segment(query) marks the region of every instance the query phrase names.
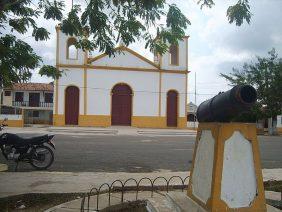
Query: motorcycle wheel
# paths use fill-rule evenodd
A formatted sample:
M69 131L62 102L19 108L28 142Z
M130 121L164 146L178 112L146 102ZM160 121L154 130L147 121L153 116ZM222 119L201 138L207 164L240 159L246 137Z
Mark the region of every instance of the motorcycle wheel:
M35 148L34 153L31 158L30 164L35 168L38 170L44 170L51 166L54 160L54 154L52 150L49 147L45 146L39 146Z

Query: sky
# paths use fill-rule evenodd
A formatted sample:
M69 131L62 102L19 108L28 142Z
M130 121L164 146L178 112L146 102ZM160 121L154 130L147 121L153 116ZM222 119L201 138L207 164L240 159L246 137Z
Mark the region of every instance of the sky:
M282 0L249 0L251 6L252 18L250 24L245 23L239 27L234 24L229 24L226 15L226 11L229 6L235 4L237 0L215 0L215 5L211 9L207 8L201 9L196 0L169 0L168 3L175 3L192 23L186 31L186 35L190 35L188 57L189 65L188 69L190 72L188 76L188 101L196 102L197 105L203 101L210 98L219 92L230 89L226 80L219 76L222 73L230 73L233 67L238 68L242 67L244 62L255 61L256 56L266 56L268 51L275 47L279 56L282 57ZM56 33L55 28L56 22L49 21L39 18L38 23L48 29L51 34L49 40L37 42L27 34L22 37L24 41L30 44L38 54L42 57L45 64L55 65L55 61ZM141 41L128 46L149 59L153 60L153 56L145 47L144 42ZM31 81L36 82L50 82L50 79L41 77L35 71ZM66 11L70 8L71 0L66 0ZM195 86L197 95L195 100ZM195 74L196 76L196 87L195 84Z

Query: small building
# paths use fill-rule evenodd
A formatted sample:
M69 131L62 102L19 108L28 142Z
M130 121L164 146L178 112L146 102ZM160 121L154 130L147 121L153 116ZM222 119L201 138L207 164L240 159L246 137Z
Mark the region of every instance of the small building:
M188 122L192 122L197 121L196 114L197 108L197 104L196 106L193 102L189 102L191 103L187 104L187 120Z
M196 128L198 127L198 123L196 115L197 109L198 108L197 105L192 102L191 102L186 106L187 108L187 127L190 128Z
M53 83L15 83L9 88L4 88L2 95L2 103L1 101L2 110L11 110L11 108L18 108L22 110L23 119L24 125L31 124L52 124L53 108Z
M167 53L160 55L156 55L153 62L129 48L122 45L116 48L117 52L111 57L103 53L95 57L91 57L87 52L74 48L77 38L64 34L60 29L60 27L56 27L57 33L56 67L64 72L63 76L59 79L55 81L54 113L53 118L55 126L63 126L67 125L78 126L96 126L105 127L113 125L121 125L139 127L166 128L168 127L185 128L187 124L186 104L187 96L188 56L188 36L179 41L178 45L172 45Z

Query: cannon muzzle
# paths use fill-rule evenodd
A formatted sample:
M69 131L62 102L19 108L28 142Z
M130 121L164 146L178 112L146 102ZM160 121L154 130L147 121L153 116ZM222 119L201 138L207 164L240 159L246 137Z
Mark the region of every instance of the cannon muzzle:
M225 92L219 94L208 100L207 100L200 104L197 110L197 118L199 122L230 122L234 118L242 113L250 110L251 106L255 103L257 98L257 94L256 89L249 85L238 85Z

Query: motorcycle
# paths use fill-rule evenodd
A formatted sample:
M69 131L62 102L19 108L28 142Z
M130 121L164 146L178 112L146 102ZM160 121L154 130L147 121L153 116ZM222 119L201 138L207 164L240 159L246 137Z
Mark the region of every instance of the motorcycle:
M16 166L15 170L17 171L18 163L21 162L26 162L31 164L35 169L40 170L44 170L51 166L54 160L54 153L52 149L55 149L55 144L51 141L55 135L49 135L37 136L28 138L24 138L12 133L4 133L0 135L0 148L5 159L9 161L16 161ZM7 124L3 123L8 120L4 118L4 120L0 126L0 131L2 131Z

